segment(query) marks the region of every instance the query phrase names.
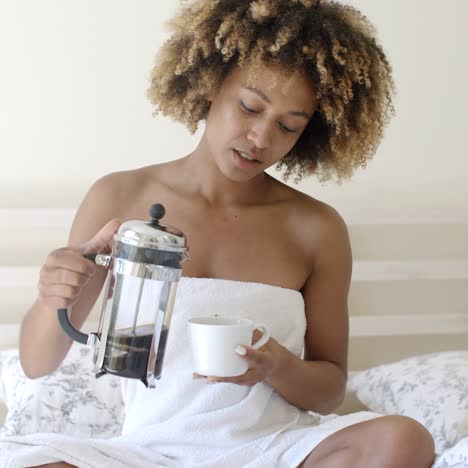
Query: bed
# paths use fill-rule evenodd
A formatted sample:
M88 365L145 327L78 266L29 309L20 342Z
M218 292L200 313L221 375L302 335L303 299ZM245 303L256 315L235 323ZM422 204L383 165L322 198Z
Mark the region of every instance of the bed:
M433 220L406 220L400 224L388 219L373 223L347 219L355 258L350 296L350 373L347 396L337 413L344 414L366 409L384 414L402 414L416 418L430 430L436 442L437 456L434 467L468 467L468 297L466 283L468 276L468 251L465 240L468 234L468 223L438 223ZM17 340L21 318L34 296L39 266L47 252L65 242L74 210L38 210L0 210L0 224L5 238L1 249L0 282L1 294L0 353L0 433L28 433L45 430L102 437L110 437L119 433L123 411L118 379L110 376L97 380L92 376L90 350L76 343L60 368L54 374L31 382L24 377L18 364ZM85 328L95 331L100 299Z

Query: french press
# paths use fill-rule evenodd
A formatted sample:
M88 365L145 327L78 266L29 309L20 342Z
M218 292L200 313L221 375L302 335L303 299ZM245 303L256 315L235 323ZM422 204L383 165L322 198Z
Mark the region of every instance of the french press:
M184 234L173 227L163 225L158 222L165 214L164 206L155 203L150 210L151 222L134 220L123 223L114 237L111 255L93 254L85 256L97 264L108 269L105 285L102 309L97 333L86 334L75 329L69 320L67 309L58 309L58 319L64 331L73 339L94 349L93 361L97 378L107 373L128 378L140 379L147 387L154 388L161 374L178 283L181 276L181 264L190 259Z

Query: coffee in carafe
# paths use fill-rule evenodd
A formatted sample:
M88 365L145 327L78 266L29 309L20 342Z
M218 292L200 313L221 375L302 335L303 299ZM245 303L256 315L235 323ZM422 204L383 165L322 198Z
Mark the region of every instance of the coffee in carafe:
M152 325L146 325L135 329L121 330L114 335L108 335L107 345L103 365L106 369L107 373L118 375L129 378L144 380L146 376L153 337L153 329ZM168 332L167 328L163 326L161 332L157 350L156 351L156 358L154 366L154 376L156 379L160 378L166 345Z

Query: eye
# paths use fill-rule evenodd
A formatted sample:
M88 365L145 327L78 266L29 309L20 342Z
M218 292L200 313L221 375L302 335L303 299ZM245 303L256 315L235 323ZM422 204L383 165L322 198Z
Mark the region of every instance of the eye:
M249 107L241 100L239 100L240 107L246 112L249 113L254 114L259 112ZM285 133L296 133L296 130L290 128L279 122L279 126L281 130Z
M279 125L282 131L286 132L287 133L295 133L296 131L295 129L291 129L286 126L280 122Z
M238 102L240 103L240 107L245 111L249 113L256 113L257 111L246 106L244 102L241 100Z

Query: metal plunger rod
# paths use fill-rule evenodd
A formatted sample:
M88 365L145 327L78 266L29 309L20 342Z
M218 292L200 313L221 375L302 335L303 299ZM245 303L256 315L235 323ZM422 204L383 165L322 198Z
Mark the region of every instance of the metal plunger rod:
M140 285L136 304L134 316L133 329L132 331L134 335L136 332L136 323L137 325L139 311L142 294L142 292L144 285L144 280L140 280Z

